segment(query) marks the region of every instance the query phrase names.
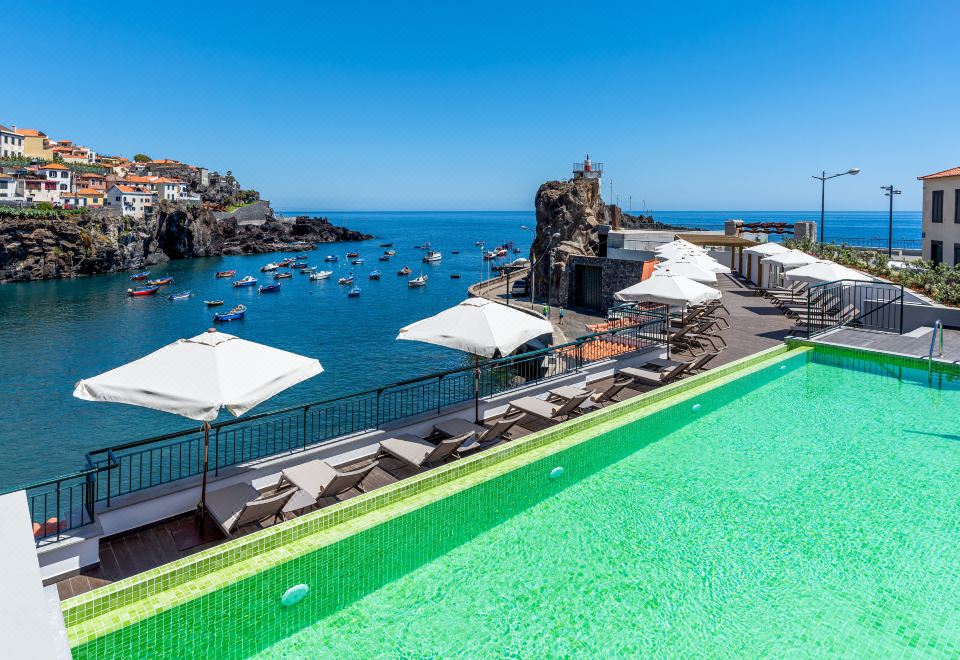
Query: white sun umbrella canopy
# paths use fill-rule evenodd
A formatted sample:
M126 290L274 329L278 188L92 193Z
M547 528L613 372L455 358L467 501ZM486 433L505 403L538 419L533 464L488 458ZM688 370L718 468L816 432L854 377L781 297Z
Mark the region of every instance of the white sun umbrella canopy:
M760 260L763 264L774 265L786 270L813 263L820 261L819 259L813 256L799 250L788 250L787 252L783 252L764 257Z
M655 271L653 275L647 279L615 293L614 298L621 301L638 302L653 302L673 306L687 306L700 304L721 298L721 291L683 276L661 271Z
M657 257L663 259L669 259L687 255L694 256L706 256L708 252L696 246L690 245L689 247L681 246L668 247L664 246L659 247L655 251Z
M743 251L744 253L764 256L768 256L781 253L789 252L790 249L778 243L771 242L761 243L761 244L746 248Z
M653 274L669 274L682 276L707 285L713 284L717 284L717 278L715 273L702 267L691 261L670 261L657 265Z
M656 267L667 267L681 263L691 263L703 269L716 274L721 273L731 273L730 268L722 264L712 257L705 254L685 254L660 262Z
M876 281L870 276L831 261L819 261L788 270L784 275L784 280L804 282L810 284L816 284L846 280L869 282Z
M274 395L324 371L318 360L249 341L212 330L189 339L180 339L144 357L91 378L78 382L73 393L75 397L90 401L122 403L160 410L203 422L205 442L203 481L199 511L204 509L209 440L209 422L216 419L220 410L225 407L233 416L239 416Z
M690 242L683 239L678 239L661 245L654 249L657 253L669 252L686 251L705 252L702 248Z

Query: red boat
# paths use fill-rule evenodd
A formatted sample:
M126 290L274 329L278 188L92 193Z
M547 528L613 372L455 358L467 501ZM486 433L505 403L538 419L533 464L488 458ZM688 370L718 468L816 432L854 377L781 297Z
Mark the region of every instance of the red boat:
M150 274L148 270L143 272L139 273L130 276L130 280L137 281L146 280Z
M149 286L145 287L139 287L135 289L127 289L128 296L134 297L139 296L144 296L156 294L160 288L159 286Z
M216 278L228 278L234 276L237 270L228 270L224 271L216 271Z

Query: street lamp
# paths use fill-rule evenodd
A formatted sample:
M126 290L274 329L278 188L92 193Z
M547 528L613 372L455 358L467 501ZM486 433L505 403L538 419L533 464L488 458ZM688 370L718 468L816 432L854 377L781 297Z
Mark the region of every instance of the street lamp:
M548 293L547 300L548 320L552 314L552 276L554 268L554 263L556 251L556 247L553 246L554 241L560 238L560 233L554 233L551 237L547 247L549 252L548 273Z
M888 186L881 186L882 190L886 191L884 194L890 198L889 207L889 226L888 249L888 258L892 258L893 225L893 199L895 195L901 194L901 190L896 190L892 184Z
M824 170L820 176L814 175L811 177L820 180L822 185L821 192L821 212L820 235L820 243L824 242L824 227L825 205L825 181L837 177L845 175L855 175L859 173L860 169L856 167L852 167L848 171L827 176Z

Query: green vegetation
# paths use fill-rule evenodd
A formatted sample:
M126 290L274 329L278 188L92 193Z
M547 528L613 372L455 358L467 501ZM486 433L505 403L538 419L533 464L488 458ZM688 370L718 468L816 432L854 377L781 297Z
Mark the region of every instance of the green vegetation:
M105 167L92 164L82 163L64 163L72 171L80 173L91 173L103 175L108 174L111 170Z
M885 252L852 248L843 244L821 243L808 240L787 239L783 244L788 247L804 251L819 258L830 260L890 281L901 284L907 288L927 296L939 303L952 306L960 306L960 269L921 260L910 262L909 267L901 269L891 269L888 264L888 258Z
M0 157L0 166L7 167L25 167L32 164L37 161L28 157L17 157L9 156L7 157Z
M34 208L21 208L0 206L0 217L5 218L14 218L47 219L71 215L88 215L89 209L56 209L47 203L38 203Z
M149 156L145 154L139 153L133 156L133 161L140 163L144 163L154 160Z
M225 199L224 205L229 213L241 207L250 205L260 201L260 194L255 190L241 190L240 192Z

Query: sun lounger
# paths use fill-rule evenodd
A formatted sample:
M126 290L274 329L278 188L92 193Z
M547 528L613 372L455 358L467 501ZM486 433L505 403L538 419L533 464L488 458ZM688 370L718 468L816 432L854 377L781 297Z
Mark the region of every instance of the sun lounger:
M376 461L355 470L347 471L341 471L322 460L314 460L298 465L283 471L277 486L277 492L289 485L295 486L305 492L316 501L323 498L336 496L354 488L364 493L362 481L377 465Z
M508 408L508 414L512 411L522 411L527 414L545 421L557 422L562 421L578 413L580 405L584 403L595 391L589 390L580 395L561 402L551 402L529 396L510 402Z
M617 402L616 398L624 388L633 383L632 377L616 374L613 381L605 390L596 393L590 398L593 402L601 406L608 402Z
M458 453L472 451L486 445L492 444L505 436L512 427L523 417L524 413L516 411L510 414L506 414L499 419L491 426L487 427L459 418L449 419L434 425L434 431L448 437L452 437L470 433L475 436L469 439L459 448Z
M655 371L630 367L621 369L619 373L627 375L638 382L651 385L664 385L680 377L689 367L689 363L684 362L675 367L662 371Z
M250 483L241 483L218 490L208 492L205 499L206 509L228 537L233 536L234 532L245 526L260 523L273 517L279 523L283 518L283 509L296 492L297 488L290 488L268 496L262 496Z
M430 467L441 462L458 451L462 445L474 436L474 432L470 432L443 440L436 445L421 438L408 434L403 434L381 441L378 452L378 457L387 455L400 460L416 468Z

